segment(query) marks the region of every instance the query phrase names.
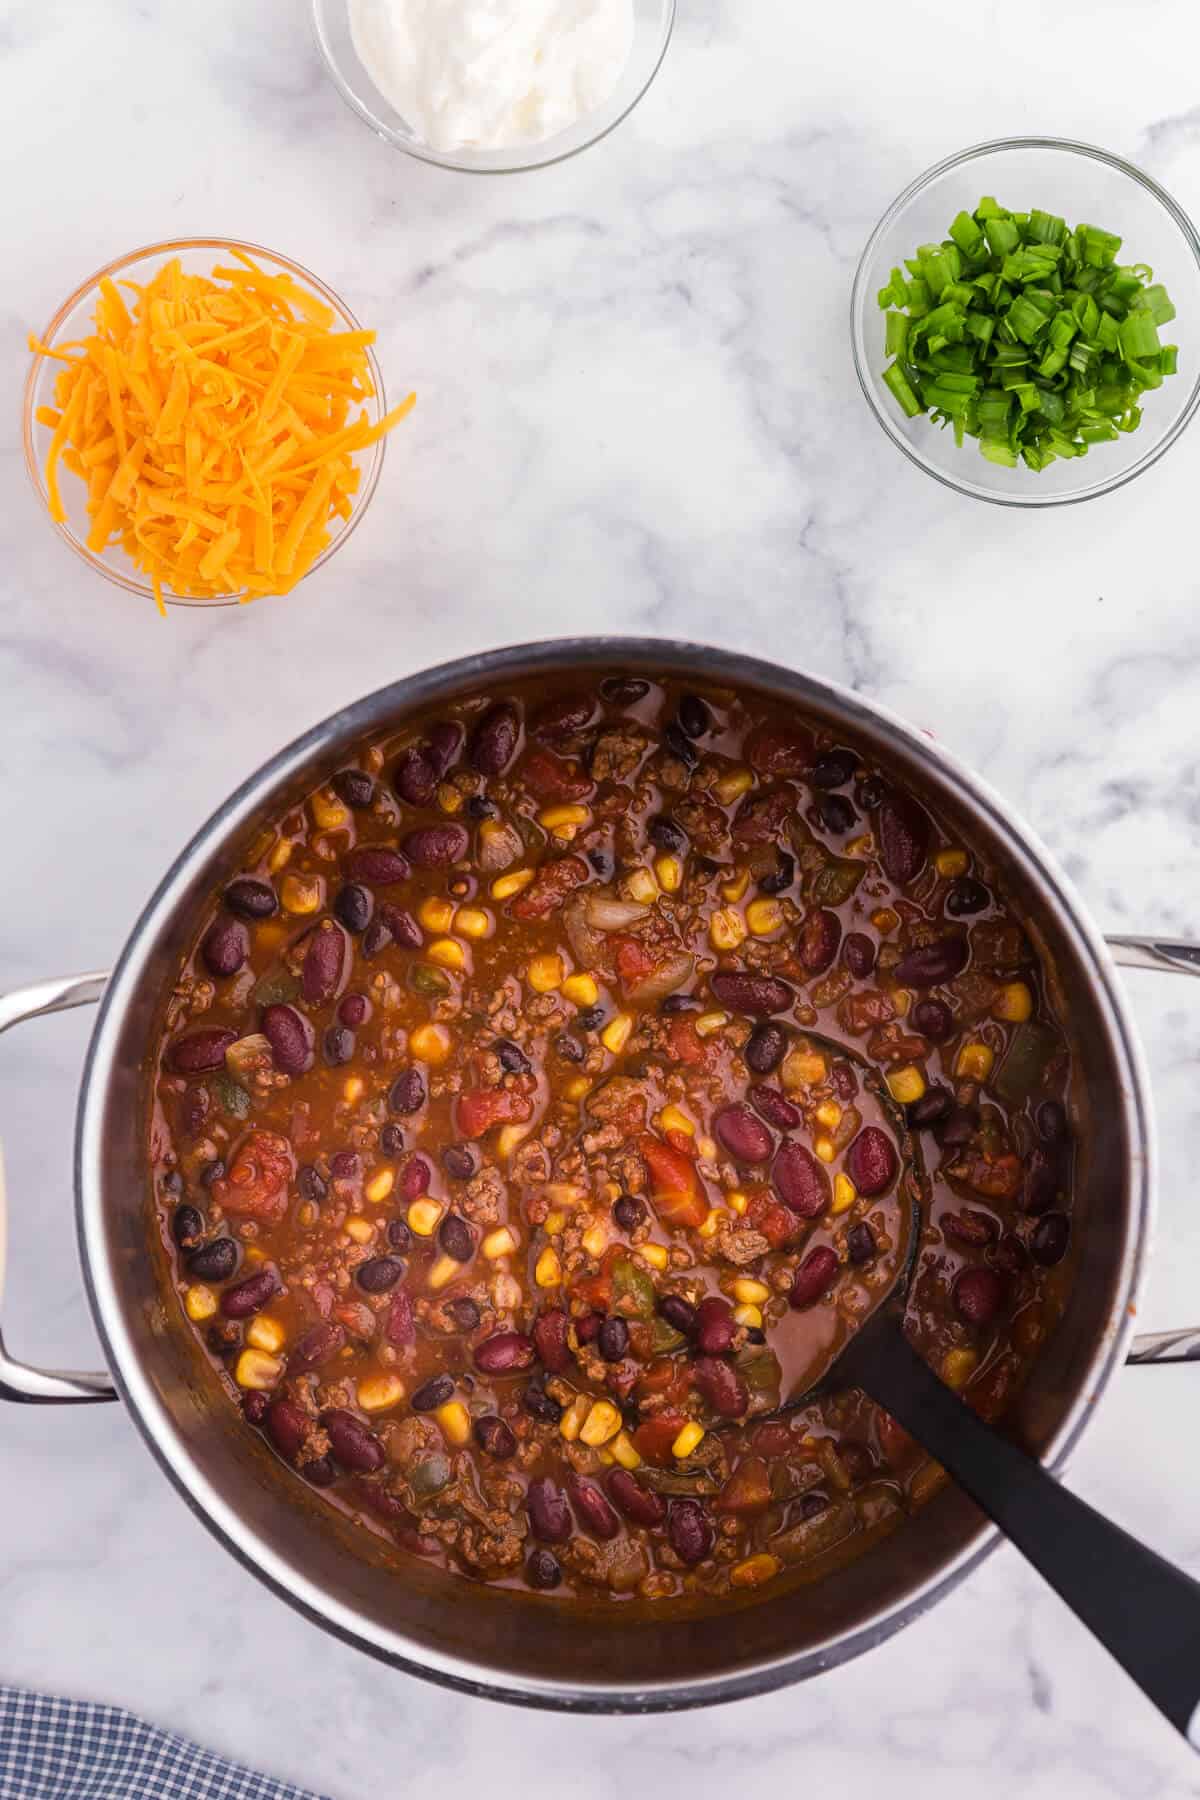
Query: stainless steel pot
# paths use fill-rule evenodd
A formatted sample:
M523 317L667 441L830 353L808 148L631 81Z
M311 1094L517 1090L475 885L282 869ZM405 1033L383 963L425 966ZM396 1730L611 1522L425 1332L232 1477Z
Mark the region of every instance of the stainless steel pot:
M958 1491L944 1491L891 1538L826 1582L771 1593L711 1616L642 1614L634 1625L626 1608L575 1609L446 1577L414 1560L388 1576L326 1511L318 1530L311 1501L247 1431L231 1430L225 1399L215 1397L189 1340L167 1318L147 1244L144 1064L158 1001L178 962L197 902L236 869L259 820L284 809L339 765L352 747L419 708L521 677L580 675L606 667L749 686L798 707L903 772L966 836L1004 862L1015 899L1032 922L1078 1048L1080 1264L1069 1308L1007 1428L1054 1469L1062 1466L1125 1351L1148 1246L1153 1194L1152 1122L1146 1075L1111 954L1046 851L991 790L930 739L853 693L761 661L685 643L597 638L546 642L463 659L386 687L309 731L248 780L193 838L149 901L112 973L46 982L0 999L0 1031L27 1017L101 1000L80 1094L76 1154L76 1219L87 1288L112 1375L38 1372L0 1352L0 1395L44 1403L122 1398L158 1461L198 1516L249 1569L316 1623L400 1668L464 1690L531 1705L588 1711L638 1711L699 1705L767 1690L830 1668L883 1640L929 1607L995 1547L996 1535ZM1117 957L1136 966L1200 971L1200 948L1130 939L1113 941ZM1138 1353L1148 1360L1198 1353L1200 1334L1179 1333L1148 1341Z

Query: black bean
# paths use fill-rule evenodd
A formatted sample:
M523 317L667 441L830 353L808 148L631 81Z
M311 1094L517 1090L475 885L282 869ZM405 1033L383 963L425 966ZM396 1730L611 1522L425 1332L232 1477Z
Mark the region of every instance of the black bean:
M243 1337L242 1326L238 1323L227 1319L216 1321L208 1326L205 1335L207 1346L213 1354L224 1359L231 1357L242 1345Z
M161 1179L161 1188L163 1193L170 1196L178 1195L182 1193L184 1185L182 1176L176 1169L166 1173Z
M795 858L788 853L778 852L775 867L759 878L758 885L761 891L770 895L775 895L784 891L793 884L795 877Z
M563 1409L560 1403L547 1393L540 1380L534 1380L527 1384L522 1395L522 1405L530 1415L545 1422L556 1423L561 1419Z
M242 1407L244 1415L249 1423L256 1426L261 1425L265 1417L269 1401L268 1395L262 1391L252 1390L245 1393L242 1398Z
M227 1167L223 1159L217 1158L206 1163L200 1173L200 1179L203 1185L210 1187L218 1180L223 1179L227 1172Z
M674 1294L664 1294L657 1300L657 1310L660 1316L676 1330L688 1337L696 1327L696 1308L682 1296Z
M524 1052L513 1041L506 1039L497 1039L492 1046L506 1072L511 1073L526 1074L531 1072L531 1066Z
M808 781L815 787L825 790L840 788L850 781L860 761L855 753L846 749L836 749L821 756L808 771Z
M602 1325L597 1340L600 1353L604 1360L610 1362L618 1362L622 1360L628 1348L629 1338L628 1326L625 1320L619 1317L608 1317Z
M311 1485L318 1488L327 1488L333 1485L336 1478L336 1472L331 1458L325 1456L299 1465L299 1473Z
M640 678L617 676L604 678L599 687L599 693L606 702L619 706L628 706L636 703L645 697L650 691L650 683Z
M259 877L243 876L236 879L226 887L223 897L225 905L239 917L250 920L259 920L272 916L278 908L278 898L270 882Z
M442 1152L443 1166L450 1177L457 1180L469 1180L476 1174L478 1166L478 1160L475 1152L471 1146L466 1144L453 1144L445 1147Z
M229 1278L238 1266L239 1250L237 1243L229 1237L222 1237L211 1241L191 1253L187 1259L187 1268L189 1273L203 1280L223 1281Z
M331 1175L338 1179L353 1179L359 1172L359 1159L355 1151L338 1151L331 1159L330 1166Z
M616 1223L623 1231L630 1233L636 1230L645 1222L647 1215L645 1204L635 1196L628 1194L621 1194L613 1205L613 1213Z
M446 1402L453 1396L455 1385L454 1377L447 1373L441 1373L432 1377L420 1386L411 1396L411 1408L417 1412L431 1412Z
M441 1222L438 1234L439 1247L456 1262L465 1263L471 1260L475 1247L473 1234L469 1226L461 1216L449 1212Z
M557 1587L562 1581L562 1570L553 1553L545 1549L536 1549L528 1558L525 1569L526 1580L531 1588L547 1592Z
M335 1025L326 1030L323 1042L324 1057L329 1066L336 1067L348 1063L353 1057L355 1046L355 1034L343 1025Z
M688 841L685 832L668 816L660 814L651 818L646 824L646 834L651 843L661 850L680 854L686 851Z
M979 1123L978 1109L955 1105L935 1129L935 1135L939 1144L950 1148L962 1146L971 1140Z
M852 1263L859 1264L869 1261L876 1253L877 1246L872 1228L865 1222L859 1222L850 1228L846 1241L848 1257Z
M515 1435L507 1424L498 1416L489 1415L475 1420L473 1429L476 1440L487 1455L499 1460L508 1459L515 1454L517 1446Z
M563 1060L573 1063L582 1062L585 1056L585 1048L578 1038L568 1033L562 1033L555 1040L555 1048L558 1054Z
M353 810L363 810L371 806L375 797L375 782L369 774L357 768L347 768L336 772L331 781L331 785L341 800Z
M808 1520L818 1516L827 1510L829 1502L823 1495L815 1493L809 1493L800 1500L798 1508L800 1519Z
M907 1123L918 1129L928 1129L947 1117L954 1103L952 1095L948 1089L936 1085L931 1087L917 1100L909 1105L906 1111Z
M581 1010L574 1022L575 1026L582 1031L593 1031L599 1028L604 1022L606 1016L604 1007L597 1005Z
M708 706L698 695L688 692L681 696L678 708L678 718L680 726L690 739L698 739L712 730L712 719Z
M469 1297L460 1297L447 1302L445 1310L457 1328L462 1331L473 1331L479 1324L481 1315L477 1303Z
M404 1133L400 1126L392 1122L384 1125L380 1134L380 1148L384 1155L390 1157L396 1157L403 1153L405 1145Z
M746 1043L743 1053L747 1066L757 1074L766 1074L772 1072L782 1060L787 1048L787 1034L780 1025L764 1021L755 1027Z
M302 1199L319 1203L324 1199L327 1192L327 1184L316 1168L310 1164L301 1166L297 1176L297 1187Z
M413 1235L410 1228L403 1219L394 1219L389 1222L387 1229L387 1237L389 1245L395 1250L402 1253L407 1253L412 1249Z
M689 770L694 769L699 759L695 747L676 722L670 721L663 730L663 741L668 750Z
M1040 1218L1030 1241L1030 1250L1036 1261L1045 1266L1051 1266L1062 1260L1068 1247L1070 1228L1067 1216L1063 1212L1053 1211L1045 1214Z
M823 824L828 831L836 835L844 835L856 824L858 816L852 804L845 796L838 793L830 793L822 796L818 805L818 812Z
M887 787L880 778L872 775L863 780L858 789L859 804L868 811L878 808L886 797Z
M953 917L967 916L982 911L990 905L991 897L986 887L977 880L969 876L962 876L952 882L945 899L945 912Z
M346 930L356 935L364 932L371 920L374 908L373 894L366 887L356 883L347 883L338 890L333 903L333 910L336 917Z
M615 861L609 852L601 848L592 848L587 853L587 859L596 874L604 881L610 880L615 870Z
M395 1286L404 1273L404 1264L399 1258L391 1256L373 1257L360 1264L356 1272L356 1278L360 1287L366 1292L374 1294L385 1293Z
M1055 1100L1047 1100L1037 1107L1036 1120L1039 1133L1046 1143L1058 1143L1065 1139L1067 1132L1067 1121L1065 1109L1061 1103Z
M700 1001L692 994L676 993L663 998L658 1011L665 1016L670 1016L697 1009L700 1005Z
M418 1069L410 1068L401 1072L393 1082L388 1095L388 1107L392 1113L402 1116L414 1114L422 1108L426 1100L425 1083Z
M187 1204L176 1207L171 1219L171 1231L175 1242L181 1249L188 1251L196 1249L202 1243L205 1226L204 1217L196 1207Z
M469 797L466 804L466 810L469 817L478 820L484 820L494 817L498 811L497 805L485 796L476 794Z
M954 1029L954 1017L948 1005L937 999L923 999L913 1007L910 1016L910 1022L914 1030L934 1042L941 1042L951 1035Z

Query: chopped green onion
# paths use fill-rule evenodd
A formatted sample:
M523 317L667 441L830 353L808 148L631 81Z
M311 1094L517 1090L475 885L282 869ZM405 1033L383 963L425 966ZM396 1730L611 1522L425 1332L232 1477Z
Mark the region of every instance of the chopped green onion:
M1045 211L1011 212L985 196L972 213L959 212L942 244L922 244L877 294L886 319L884 382L907 418L928 414L940 425L951 425L957 444L972 436L986 459L1001 466L1041 471L1058 458L1071 458L1137 429L1142 419L1141 397L1178 371L1178 347L1160 343L1159 329L1177 316L1167 292L1147 265L1117 265L1122 239L1089 223L1070 230L1062 217Z

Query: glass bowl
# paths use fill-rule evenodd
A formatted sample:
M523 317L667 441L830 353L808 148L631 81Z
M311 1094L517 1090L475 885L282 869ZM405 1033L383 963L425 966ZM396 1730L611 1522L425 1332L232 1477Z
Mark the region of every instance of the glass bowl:
M165 241L135 250L113 261L87 279L64 301L39 338L48 347L82 338L90 333L101 280L148 282L160 263L177 256L188 273L209 274L215 263L236 250L247 254L270 272L284 272L316 294L332 310L339 325L354 332L363 328L337 295L302 265L259 245L225 238L203 237ZM100 554L89 548L86 541L91 522L86 509L87 489L83 481L64 468L59 485L67 519L52 522L60 537L85 563L124 590L154 602L153 586L137 571L120 543L111 544ZM55 380L61 364L51 357L34 356L23 392L23 440L26 468L49 518L49 501L43 468L53 432L36 418L39 407L53 405ZM381 473L387 441L384 436L362 453L359 484L349 517L331 522L331 540L301 580L321 568L348 539L371 502ZM376 357L369 347L366 352L376 393L364 404L372 425L387 411L384 385ZM181 595L164 588L163 599L168 605L208 607L236 604L248 597L241 592L215 598Z
M579 119L574 126L540 142L500 149L457 149L444 152L429 145L403 118L375 84L356 52L349 21L350 0L311 0L316 41L331 78L346 102L385 141L428 163L459 171L488 174L511 173L544 167L569 158L603 138L626 118L652 83L666 53L674 24L676 0L633 0L635 40L617 87L603 105Z
M1181 434L1200 404L1200 238L1184 210L1146 174L1104 150L1077 142L1048 138L1014 138L986 142L946 159L915 180L890 207L868 241L857 270L851 298L852 345L858 380L877 420L898 448L929 475L963 494L1002 505L1040 507L1081 502L1119 488L1159 460ZM926 415L905 419L881 377L891 359L885 353L885 315L876 302L893 266L900 266L923 243L942 240L959 210L973 211L985 194L1014 211L1038 206L1065 217L1070 227L1086 221L1122 236L1121 262L1149 264L1175 304L1178 318L1163 329L1165 341L1179 345L1179 371L1146 395L1142 422L1136 431L1094 446L1081 458L1055 460L1040 472L991 464L971 439L957 447L951 427L942 428Z

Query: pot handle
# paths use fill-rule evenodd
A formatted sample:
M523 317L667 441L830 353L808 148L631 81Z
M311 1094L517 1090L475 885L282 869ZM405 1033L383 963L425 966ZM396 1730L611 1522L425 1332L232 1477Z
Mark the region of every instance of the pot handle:
M41 1370L13 1359L7 1352L0 1335L0 1400L42 1404L78 1403L115 1400L118 1394L106 1372ZM99 1001L109 976L100 972L48 980L0 995L0 1033L25 1020ZM0 1152L0 1296L2 1300L7 1244L7 1218L3 1158Z

